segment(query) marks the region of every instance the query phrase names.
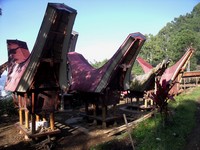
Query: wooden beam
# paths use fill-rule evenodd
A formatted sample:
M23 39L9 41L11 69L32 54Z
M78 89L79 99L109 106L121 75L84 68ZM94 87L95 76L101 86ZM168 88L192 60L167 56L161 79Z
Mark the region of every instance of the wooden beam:
M136 126L137 126L137 124L145 120L146 119L150 118L154 113L155 112L151 112L138 119L133 121L128 124L130 128L132 128ZM105 132L105 135L106 133L109 138L111 136L117 134L125 130L126 130L127 126L126 128L126 125L121 125L123 126L117 127L115 128Z
M192 77L200 77L200 71L191 71L189 72L184 72L183 74L183 78Z

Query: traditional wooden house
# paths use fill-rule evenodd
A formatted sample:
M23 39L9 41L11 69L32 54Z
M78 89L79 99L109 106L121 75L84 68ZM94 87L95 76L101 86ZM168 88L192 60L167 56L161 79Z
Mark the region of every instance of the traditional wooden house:
M76 15L77 14L76 10L64 4L53 3L49 3L46 10L43 21L38 34L35 44L31 53L28 50L28 48L25 42L17 40L7 40L8 48L8 71L7 80L5 86L5 90L13 92L13 98L17 101L19 108L19 123L16 124L27 136L32 137L40 136L50 134L54 134L60 131L54 127L54 112L57 108L58 100L58 95L62 89L68 88L67 74L67 70L66 61L67 61L66 54L70 49L74 49L75 46L70 45L71 41L74 37L72 33L72 29ZM40 132L38 127L38 123L45 123L49 121L50 127L45 128L44 132ZM43 124L42 128L48 126Z
M135 60L137 60L139 64L144 64L142 65L141 65L145 73L141 75L134 76L131 80L130 87L127 92L126 97L130 98L132 103L132 99L135 98L137 103L134 107L140 107L140 109L148 109L151 107L148 108L148 99L145 98L146 95L145 95L147 91L153 90L155 87L155 79L162 76L169 64L169 59L167 58L160 63L155 67L152 66L145 61L140 57L139 57ZM144 103L144 107L142 104L142 106L138 105L140 99L143 99ZM132 107L131 104L130 107ZM152 105L152 100L151 103Z
M120 97L120 91L129 88L130 75L132 67L139 52L142 46L146 39L141 33L133 33L128 35L126 39L113 56L106 64L99 68L95 68L91 66L83 56L79 53L73 52L68 53L68 57L71 77L70 84L69 92L76 94L85 102L86 106L86 114L88 111L88 104L94 104L94 113L93 118L101 120L104 128L106 126L106 122L109 118L106 115L107 105L115 105L119 103ZM96 111L100 105L102 109L102 117L96 117Z
M162 85L164 82L168 84L169 84L170 88L171 88L170 93L177 94L179 94L178 93L180 89L180 81L184 71L188 62L192 56L194 52L194 49L191 47L189 47L185 53L175 64L163 71L163 74L161 74L160 84ZM141 58L139 58L138 61L142 68L146 75L147 74L153 69L153 66ZM154 83L155 85L155 82Z

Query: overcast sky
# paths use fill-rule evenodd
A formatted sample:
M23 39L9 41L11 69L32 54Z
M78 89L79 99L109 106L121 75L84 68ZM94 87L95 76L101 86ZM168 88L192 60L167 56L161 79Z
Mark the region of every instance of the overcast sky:
M73 29L79 33L79 36L76 47L76 51L84 55L85 58L92 62L97 61L101 61L106 58L109 59L116 51L130 33L136 32L140 32L143 34L151 34L156 35L160 29L164 27L169 22L173 21L175 17L179 17L180 15L184 15L191 12L194 6L199 3L199 0L145 0L141 1L131 0L124 0L122 1L114 0L57 0L53 1L41 0L0 0L0 6L2 9L2 16L0 16L0 64L4 63L7 59L7 52L6 39L18 39L27 42L30 52L32 49L39 31L44 15L48 2L64 3L69 6L77 10L77 15Z

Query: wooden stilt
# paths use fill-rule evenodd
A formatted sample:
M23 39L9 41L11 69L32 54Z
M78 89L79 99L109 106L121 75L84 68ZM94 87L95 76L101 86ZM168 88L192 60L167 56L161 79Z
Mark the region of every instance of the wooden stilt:
M28 130L29 126L29 111L27 110L25 110L25 126Z
M18 95L18 99L19 111L19 121L20 125L23 125L23 114L21 104L21 97L22 96Z
M39 115L36 114L36 121L40 121L40 119Z
M148 99L145 99L145 105L144 103L145 107L146 109L148 105Z
M114 104L113 107L114 114L114 118L116 118L116 104ZM115 119L114 124L114 126L117 126L117 123Z
M63 111L64 111L64 94L62 90L61 102L60 105L60 110Z
M22 101L21 103L21 97L22 96L18 95L18 102L19 108L23 107L21 105Z
M139 97L136 97L136 104L139 105Z
M21 111L23 111L20 107L19 109L19 119L20 125L23 125L23 112Z
M186 89L185 85L185 81L186 79L185 78L183 79L184 83L184 88L183 86L184 90Z
M93 111L93 115L95 119L97 115L97 113L96 115L97 109L97 104L93 104L93 109L94 107ZM97 121L98 120L94 119L93 124L97 125Z
M154 102L151 98L150 102L151 100L151 106L155 105L154 104Z
M54 130L54 113L52 113L54 112L50 113L50 126L51 130Z
M198 77L195 77L196 81L196 85L198 85Z
M31 133L34 134L36 130L36 122L35 124L36 119L35 114L31 114L31 122L32 124Z
M25 104L24 102L25 114L25 128L27 128L28 130L29 126L29 110L25 107L27 107L27 93L25 93L24 96L24 100Z
M33 91L32 96L31 103L32 101L31 105L32 103L32 107L31 111L32 109L31 117L32 129L31 130L32 134L34 134L36 130L36 125L35 120L36 122L35 109L35 94Z
M106 128L106 106L104 105L102 105L102 128Z

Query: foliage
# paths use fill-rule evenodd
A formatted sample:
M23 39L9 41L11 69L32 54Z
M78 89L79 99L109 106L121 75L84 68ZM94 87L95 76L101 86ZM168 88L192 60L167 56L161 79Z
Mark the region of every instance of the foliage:
M132 72L131 73L133 76L143 74L144 73L141 67L137 61L136 61L134 65L133 66Z
M16 115L17 114L17 110L14 106L13 99L11 96L8 96L4 99L0 100L0 116L4 114L11 115L9 116Z
M91 65L95 68L99 68L103 66L108 60L109 59L105 59L102 61L98 61L94 60L94 62L90 62Z
M172 60L172 64L176 62L183 54L188 47L192 45L196 50L194 57L192 57L191 70L195 70L198 64L199 66L200 64L200 12L200 3L194 7L194 8L192 12L185 15L181 15L177 18L176 18L171 22L166 24L166 26L161 29L158 34L154 36L152 35L146 35L147 39L147 40L142 48L140 55L142 57L149 62L154 65L158 64L159 62L167 57L168 57Z
M169 101L167 100L174 100L173 95L169 93L170 89L171 89L170 86L171 88L174 84L173 83L171 84L166 83L164 79L164 81L161 86L160 81L161 80L156 80L157 89L155 93L154 92L154 91L150 93L149 97L154 101L156 105L159 109L160 114L161 113L164 113L165 115L165 117L167 117L168 109L168 103Z

